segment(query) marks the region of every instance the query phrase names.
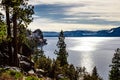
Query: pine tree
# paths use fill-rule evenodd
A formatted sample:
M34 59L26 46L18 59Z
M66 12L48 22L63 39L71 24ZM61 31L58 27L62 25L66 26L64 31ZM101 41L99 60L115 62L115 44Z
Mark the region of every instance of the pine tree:
M11 33L10 19L10 8L11 2L8 0L3 0L1 1L2 5L3 6L4 6L6 17L6 22L7 26L6 24L7 28L7 39L9 40L8 44L8 48L9 60L10 61L9 64L10 65L14 64L11 62L13 62L12 49L11 39L11 35L12 31Z
M97 71L97 70L96 66L95 66L92 71L92 72L91 76L90 74L86 74L84 75L84 79L82 80L103 80L99 75Z
M92 76L93 80L102 80L102 79L99 75L97 71L96 65L93 69L92 74Z
M114 55L112 59L112 64L110 66L111 68L109 76L109 80L120 80L120 49L118 48L115 52L117 53L114 53Z
M9 58L10 64L10 65L15 66L19 66L19 63L17 54L19 53L18 48L19 44L18 37L20 33L19 32L20 27L21 29L21 25L24 25L24 27L28 27L26 26L30 24L30 21L31 23L33 19L32 16L34 13L33 9L34 7L30 5L28 5L27 1L29 0L2 0L1 2L3 7L6 7L4 8L5 10L6 16L7 30L7 34L8 38L14 37L10 40L14 39L12 40L14 41L11 41L11 43L9 43L8 48L9 46L8 50L10 59ZM12 31L13 29L13 33L12 35ZM10 44L12 43L13 43L13 45ZM9 24L12 23L12 25ZM11 50L12 49L14 50Z
M57 46L59 50L60 51L56 51L55 49L55 53L57 56L57 60L61 61L60 62L60 66L63 66L69 63L67 61L68 54L66 50L66 45L64 40L65 40L64 34L63 31L61 31L58 38L59 39L57 43Z
M94 76L97 80L98 76L97 69L95 65L94 69L93 67L92 76Z

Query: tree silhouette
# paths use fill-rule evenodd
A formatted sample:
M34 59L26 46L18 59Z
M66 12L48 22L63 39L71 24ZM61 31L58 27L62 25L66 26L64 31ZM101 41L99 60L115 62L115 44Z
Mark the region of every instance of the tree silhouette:
M19 53L18 48L19 44L18 41L19 43L18 39L19 41L18 37L20 33L19 28L21 28L21 26L23 27L24 25L25 29L29 23L32 22L33 19L32 16L34 13L33 9L34 7L30 5L27 4L27 1L29 0L2 0L2 2L1 2L3 7L4 7L6 15L7 31L7 35L9 40L10 40L8 44L8 48L9 56L10 65L15 66L19 66L19 64L17 54ZM12 24L12 25L10 24L11 22Z
M103 80L99 75L97 71L97 70L96 66L95 66L92 71L92 75L88 74L86 74L84 75L84 79L82 80Z
M114 53L114 55L112 59L112 64L110 66L111 68L109 76L109 80L120 80L120 49L118 48L115 52L117 53Z
M97 80L98 76L96 65L93 69L92 74L92 76L96 78Z
M12 34L11 36L12 31L11 33L10 19L10 8L11 2L8 0L2 0L2 4L5 10L6 18L6 22L7 26L6 24L7 28L7 39L9 40L8 43L8 48L9 60L10 61L9 64L10 65L14 64L13 63L13 59L12 61L13 58L12 53L12 49L11 38Z
M67 61L68 54L66 50L66 45L64 40L65 40L64 34L63 31L61 31L58 38L59 39L57 43L57 46L59 50L60 51L56 51L55 49L55 53L57 56L57 60L61 61L60 62L60 66L63 66L69 63Z

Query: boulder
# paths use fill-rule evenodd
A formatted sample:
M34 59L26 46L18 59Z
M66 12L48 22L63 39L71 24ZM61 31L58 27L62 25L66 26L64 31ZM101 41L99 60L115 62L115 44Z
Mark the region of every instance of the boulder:
M27 56L21 55L19 53L18 57L20 62L20 66L23 70L24 71L28 73L31 69L32 70L35 72L37 71L34 69L34 63L30 60L28 59L30 58L25 57Z

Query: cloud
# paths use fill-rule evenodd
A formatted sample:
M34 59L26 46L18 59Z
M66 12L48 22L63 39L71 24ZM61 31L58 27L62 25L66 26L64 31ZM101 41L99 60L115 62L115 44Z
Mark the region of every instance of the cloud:
M120 4L119 0L100 0L67 0L48 0L42 0L40 4L35 5L35 10L36 14L34 14L41 17L41 18L37 20L35 18L35 24L33 21L32 25L36 25L38 29L39 28L46 31L60 31L61 29L66 30L73 30L80 29L95 30L108 29L112 28L116 26L119 26L120 22L118 21L120 21L119 16L120 18L120 11L118 11L120 7L119 4Z
M95 31L103 29L109 29L114 27L116 26L106 25L102 25L88 24L79 24L69 23L71 24L65 23L59 23L55 22L50 19L44 18L38 18L38 16L34 16L36 17L34 21L35 22L33 22L29 25L28 29L34 30L37 29L41 29L43 31L58 31L58 32L62 30L66 31L75 30L90 30Z
M106 24L110 25L110 24L115 26L120 24L120 18L119 20L120 14L119 14L120 12L118 11L114 11L114 10L112 11L110 7L110 9L104 6L105 7L101 7L106 4L104 3L103 5L102 1L100 4L90 3L92 4L84 3L76 3L76 5L74 4L46 4L36 5L35 8L36 15L40 16L44 18L47 18L59 23L65 23L80 24L89 24L108 25Z
M39 0L29 0L29 2L28 3L32 5L36 5L41 4L41 1Z
M28 28L32 30L39 29L41 29L43 31L57 31L58 32L62 30L66 31L77 30L90 30L95 31L105 29L109 29L114 27L116 26L104 25L100 26L102 25L96 25L90 24L92 25L88 24L69 24L63 23L65 24L61 23L52 23L46 24L42 24L38 23L40 24L36 23L38 24L31 24Z
M104 29L108 29L112 27L119 26L120 26L120 4L119 6L120 2L119 0L29 0L29 4L31 4L35 6L35 10L34 8L35 13L33 17L34 17L34 21L31 23L29 27L33 29L40 28L42 28L44 30L57 30L57 31L61 29L61 28L67 30L80 29L89 29L93 30ZM4 15L4 13L5 12L0 10L0 13L1 11ZM110 27L105 27L105 26L109 26ZM50 26L54 26L54 28L52 27ZM83 27L84 25L84 28ZM95 27L92 27L93 26Z
M81 0L29 0L29 4L35 5L44 4L54 4L58 3L63 4L72 4L75 3L73 4L84 2L84 0L79 1Z

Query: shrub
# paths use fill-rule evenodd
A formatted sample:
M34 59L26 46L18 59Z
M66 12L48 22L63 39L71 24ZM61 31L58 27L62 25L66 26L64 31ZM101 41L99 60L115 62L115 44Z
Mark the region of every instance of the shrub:
M13 77L7 73L2 73L0 77L0 80L15 80L14 77Z
M0 80L2 79L7 80L17 80L15 79L19 80L22 80L23 78L23 74L19 72L12 70L6 70L1 68L0 71Z
M18 79L23 77L22 73L15 71L9 70L9 72L8 73L12 76L16 78L14 79Z
M39 80L37 77L33 76L29 76L24 80Z
M71 80L67 78L61 78L63 79L58 79L61 80Z

